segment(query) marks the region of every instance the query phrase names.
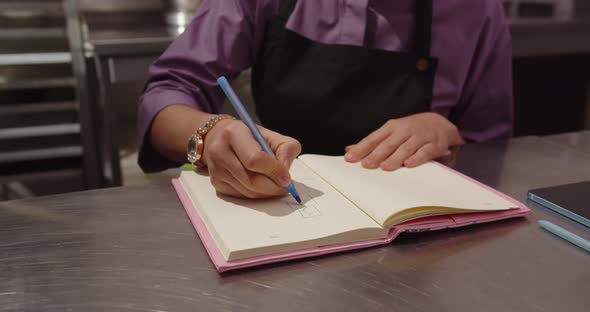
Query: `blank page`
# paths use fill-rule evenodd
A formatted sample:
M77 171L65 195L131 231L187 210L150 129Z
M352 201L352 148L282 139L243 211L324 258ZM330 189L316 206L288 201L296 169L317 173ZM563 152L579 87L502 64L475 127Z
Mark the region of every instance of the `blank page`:
M387 172L380 169L365 169L358 163L349 163L340 156L303 155L298 158L356 205L367 213L383 227L389 217L406 209L418 207L442 207L455 208L459 210L479 211L500 210L515 208L513 204L494 193L434 163L427 163L416 168L401 168L395 171Z

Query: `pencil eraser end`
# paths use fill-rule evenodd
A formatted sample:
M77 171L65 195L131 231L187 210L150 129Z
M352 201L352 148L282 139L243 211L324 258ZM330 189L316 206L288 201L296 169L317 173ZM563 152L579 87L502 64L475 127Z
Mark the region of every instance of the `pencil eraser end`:
M227 87L229 84L229 83L225 77L223 76L222 76L217 79L218 84L223 88Z

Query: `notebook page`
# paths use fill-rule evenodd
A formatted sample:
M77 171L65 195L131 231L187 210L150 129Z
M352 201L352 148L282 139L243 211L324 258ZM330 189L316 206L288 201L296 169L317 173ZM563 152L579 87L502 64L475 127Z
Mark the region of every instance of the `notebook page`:
M374 221L296 159L290 171L304 204L300 205L289 195L279 198L258 200L238 199L217 194L210 182L209 177L189 171L182 172L180 180L221 251L228 260L276 252L288 251L317 246L318 240L320 245L385 237L387 232Z
M502 210L514 208L514 204L491 192L433 163L428 163L416 168L401 168L391 172L387 172L380 169L369 170L361 167L360 163L348 163L340 156L303 155L298 158L307 165L320 176L346 196L351 201L383 226L389 217L406 209L417 207L445 207L478 211Z

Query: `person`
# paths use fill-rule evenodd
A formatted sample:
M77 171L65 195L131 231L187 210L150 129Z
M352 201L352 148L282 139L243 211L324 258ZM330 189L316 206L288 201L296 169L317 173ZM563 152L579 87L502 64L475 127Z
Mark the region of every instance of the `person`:
M224 96L215 79L223 75L231 79L252 67L252 90L263 135L276 154L277 160L263 152L243 123L226 118L216 118L204 136L199 163L207 167L214 187L218 192L232 196L261 198L286 194L284 188L290 181L289 167L300 152L344 156L348 162L359 162L367 169L394 170L402 166L413 167L448 154L449 148L468 142L479 142L512 136L511 40L501 0L455 0L441 1L423 0L204 0L190 25L150 67L148 80L139 107L139 165L147 172L163 170L186 162L187 138L219 113Z

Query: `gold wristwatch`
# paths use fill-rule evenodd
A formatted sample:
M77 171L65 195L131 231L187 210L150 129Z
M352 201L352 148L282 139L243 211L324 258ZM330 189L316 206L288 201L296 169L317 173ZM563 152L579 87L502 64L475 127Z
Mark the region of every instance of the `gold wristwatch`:
M235 120L235 117L228 115L220 114L213 117L202 126L199 128L189 137L187 147L187 160L193 165L195 169L206 167L201 161L203 155L204 145L204 139L207 133L220 121L228 119Z

